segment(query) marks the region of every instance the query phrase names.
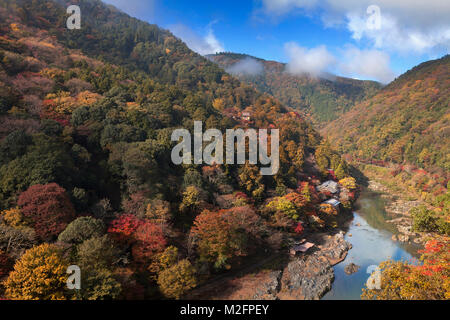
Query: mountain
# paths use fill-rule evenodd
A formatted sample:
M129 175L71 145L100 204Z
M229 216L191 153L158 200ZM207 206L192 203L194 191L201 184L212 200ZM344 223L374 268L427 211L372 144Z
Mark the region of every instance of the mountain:
M286 105L306 115L320 127L348 111L356 104L375 94L382 87L379 83L372 81L364 81L329 75L327 79L305 75L295 75L287 72L285 64L273 61L268 61L243 54L229 53L221 53L214 55L209 55L208 59L218 64L223 68L236 76L241 80L251 85L261 92L269 93Z
M359 158L366 159L373 159L398 163L407 163L417 165L423 168L440 168L448 171L450 167L450 110L449 106L450 98L449 94L450 82L450 56L447 55L439 59L423 63L404 74L380 91L373 97L355 106L347 113L324 128L323 132L338 149Z
M327 169L334 169L347 186L342 203L349 209L355 197L355 186L346 163L321 137L309 122L271 96L246 85L213 63L192 51L168 31L133 18L97 0L66 1L62 0L0 0L0 278L7 277L5 284L0 287L0 295L13 299L107 299L178 298L208 277L241 265L244 256L261 254L261 248L280 250L285 238L304 231L329 230L337 226L337 211L330 205L321 204L330 195L314 187L330 177ZM193 131L194 121L202 121L204 129L216 128L221 131L237 128L269 129L280 128L280 170L274 176L261 176L258 165L185 164L176 166L170 158L176 143L170 140L173 130L183 128ZM83 273L83 285L80 291L73 293L66 291L66 265L79 265ZM66 29L68 4L79 4L82 15L82 27L79 31ZM50 271L37 274L32 271L38 266ZM30 274L37 275L32 281L26 281Z

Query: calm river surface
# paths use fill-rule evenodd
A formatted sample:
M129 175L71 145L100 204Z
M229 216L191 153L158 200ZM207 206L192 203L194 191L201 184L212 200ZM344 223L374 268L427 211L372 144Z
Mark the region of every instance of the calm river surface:
M387 217L385 210L385 201L379 193L372 192L367 190L363 192L357 202L356 211L345 238L348 242L352 243L353 248L349 252L347 258L342 262L334 267L335 279L332 286L332 290L323 297L324 300L359 300L367 278L371 275L367 271L371 269L371 266L377 265L381 262L389 259L398 260L409 260L417 258L417 246L394 242L391 238L393 234L397 234L395 226L385 222L391 218ZM358 272L348 276L344 271L345 266L352 262L361 267Z

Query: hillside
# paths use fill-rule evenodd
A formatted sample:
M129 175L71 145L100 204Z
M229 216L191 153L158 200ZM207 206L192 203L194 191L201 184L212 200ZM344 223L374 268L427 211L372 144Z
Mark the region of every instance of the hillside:
M358 158L378 160L403 164L413 164L425 169L440 168L440 174L450 169L450 110L449 106L450 70L450 55L440 59L423 63L404 74L383 89L373 97L355 106L352 110L328 125L323 131L333 144L343 152L348 153Z
M379 83L371 81L363 81L330 75L330 79L316 78L305 75L300 76L291 74L285 71L285 64L273 61L269 61L241 54L227 53L214 54L207 57L235 75L241 80L253 86L259 91L269 93L286 105L295 109L305 115L320 126L334 120L352 108L352 106L375 94L382 87Z
M322 139L309 122L271 96L260 92L236 79L213 63L188 49L186 45L169 32L131 17L97 0L76 0L83 14L82 30L66 30L66 0L0 1L0 281L0 295L12 299L112 299L179 298L189 290L215 276L241 265L246 256L258 257L263 248L276 252L287 245L289 239L298 235L332 230L341 216L333 206L321 203L331 195L314 187L332 177L327 170L332 168L341 181L342 203L348 209L352 207L356 186L345 161ZM280 128L280 171L274 176L259 175L259 165L186 164L177 166L171 160L171 133L179 127L192 131L194 121L202 121L205 129L216 128L222 132L235 128ZM80 265L83 275L83 288L75 293L66 291L67 265ZM49 272L34 273L37 265ZM32 273L34 281L25 281Z

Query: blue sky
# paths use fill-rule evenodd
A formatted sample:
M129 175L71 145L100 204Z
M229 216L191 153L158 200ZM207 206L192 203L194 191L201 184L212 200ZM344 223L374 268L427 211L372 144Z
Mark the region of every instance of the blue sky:
M248 54L265 59L288 63L288 70L294 73L308 73L316 75L326 72L363 79L372 79L387 83L396 76L424 61L440 57L448 53L450 41L450 1L434 0L421 1L415 0L251 0L204 1L194 0L189 1L161 0L105 0L131 15L170 30L187 43L190 48L202 54L214 53L221 50Z

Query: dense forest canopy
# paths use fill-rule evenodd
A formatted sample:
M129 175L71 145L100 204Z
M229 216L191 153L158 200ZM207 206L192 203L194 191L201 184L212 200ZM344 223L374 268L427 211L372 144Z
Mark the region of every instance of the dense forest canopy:
M450 171L450 99L449 95L450 79L450 56L447 55L439 59L423 63L404 74L383 89L373 97L356 106L349 112L327 126L323 131L341 151L362 159L372 159L402 164L412 164L428 170L435 171L444 177ZM442 185L447 185L445 180Z
M65 28L67 1L34 0L0 1L0 258L6 262L0 271L0 278L9 275L0 292L10 299L95 299L161 297L178 298L219 270L229 270L245 256L264 248L280 249L287 234L336 228L336 212L320 202L329 195L317 191L315 185L328 178L343 180L342 189L347 191L344 204L349 209L355 197L355 187L347 163L320 136L309 122L268 94L264 94L241 82L210 61L188 49L186 45L167 31L133 18L97 0L80 0L69 3L79 5L83 14L83 26L79 31ZM236 128L280 128L280 171L274 176L261 176L257 165L174 165L170 159L172 146L171 134L175 128L193 129L193 121L202 121L205 128L229 129ZM75 263L82 268L85 287L75 295L64 288L65 266ZM36 273L32 283L23 283L35 265L42 266L43 273Z

